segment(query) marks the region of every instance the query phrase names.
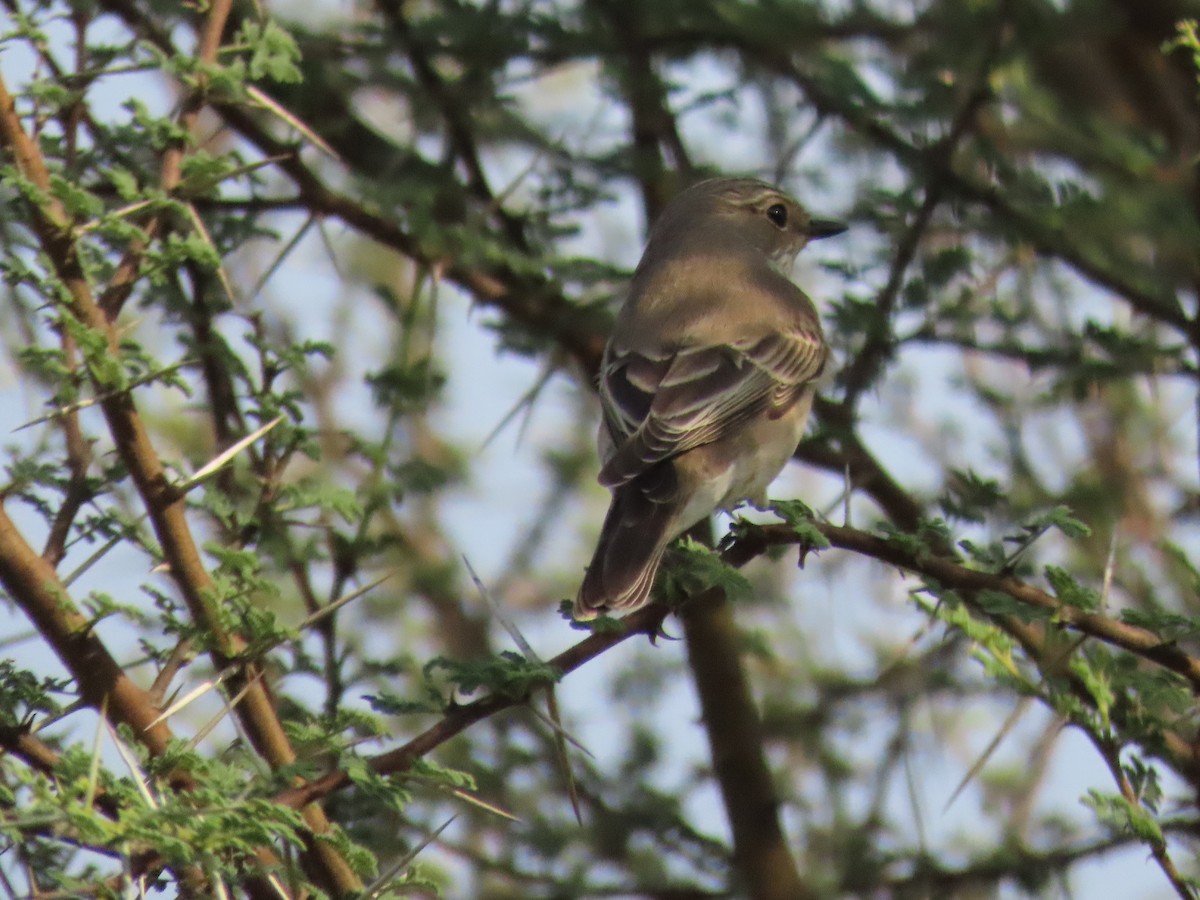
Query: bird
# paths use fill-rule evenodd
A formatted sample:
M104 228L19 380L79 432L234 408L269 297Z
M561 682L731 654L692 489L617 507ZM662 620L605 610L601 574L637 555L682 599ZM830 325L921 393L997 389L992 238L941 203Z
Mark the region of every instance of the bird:
M765 506L767 485L779 474L799 443L829 351L815 306L789 276L797 255L809 242L843 233L845 223L812 217L792 196L758 179L721 177L695 183L668 202L653 225L603 355L598 379L602 416L597 443L602 465L597 479L612 494L594 554L572 607L576 621L633 611L647 604L665 550L680 534L719 510L730 510L745 500Z

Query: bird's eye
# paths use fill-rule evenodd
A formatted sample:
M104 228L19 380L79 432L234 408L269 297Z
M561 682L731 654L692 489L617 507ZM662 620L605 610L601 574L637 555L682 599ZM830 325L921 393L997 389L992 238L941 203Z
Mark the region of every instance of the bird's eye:
M786 227L788 219L788 209L782 204L774 204L767 209L766 214L769 219L778 227L782 229Z

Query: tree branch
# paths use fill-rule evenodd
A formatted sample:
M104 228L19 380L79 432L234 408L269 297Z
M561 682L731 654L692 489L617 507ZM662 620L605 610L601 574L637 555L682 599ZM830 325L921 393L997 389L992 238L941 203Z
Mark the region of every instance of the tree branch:
M255 666L238 661L245 642L224 629L214 604L214 584L202 561L188 525L184 495L171 484L129 392L107 392L98 384L99 402L110 433L148 513L172 575L195 621L214 637L213 657L219 671L229 669L234 673L226 682L231 696L245 689L245 696L235 709L257 751L275 768L289 766L296 758ZM70 314L87 328L106 336L112 356L119 359L119 339L112 322L97 303L83 269L70 218L50 189L49 172L37 147L25 133L2 75L0 75L0 140L13 154L20 170L43 194L31 205L34 230L48 259L67 290ZM346 863L328 843L316 843L314 852L326 884L348 891L361 884ZM330 826L322 810L314 807L302 811L308 825L319 835ZM85 669L74 672L84 690L91 674ZM116 672L106 673L115 682L120 667L108 657ZM52 618L45 619L47 627L54 625Z
M170 195L179 184L182 176L182 165L195 132L200 112L206 103L205 88L208 78L205 68L216 64L221 38L232 7L232 0L213 0L209 6L196 51L196 58L199 65L194 86L185 97L178 116L178 124L187 137L174 142L163 152L160 167L159 186L164 195ZM145 252L164 229L166 212L160 210L155 212L139 225L144 236L132 240L98 302L110 322L115 321L138 279Z
M801 878L780 821L778 793L766 756L761 719L742 663L740 634L733 615L733 607L721 591L712 591L691 600L680 610L687 646L690 667L700 701L703 725L708 738L715 779L720 789L732 831L735 869L748 895L756 900L802 900L815 894Z

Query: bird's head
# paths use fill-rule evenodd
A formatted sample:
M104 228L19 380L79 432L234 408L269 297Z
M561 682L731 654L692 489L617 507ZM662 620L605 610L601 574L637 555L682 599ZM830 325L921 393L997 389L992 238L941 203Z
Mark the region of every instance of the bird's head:
M794 198L765 182L746 178L717 178L694 184L669 202L651 232L651 242L678 242L679 236L693 235L718 244L724 241L750 247L764 254L777 267L786 272L791 268L797 254L811 241L840 234L848 228L844 223L814 217Z

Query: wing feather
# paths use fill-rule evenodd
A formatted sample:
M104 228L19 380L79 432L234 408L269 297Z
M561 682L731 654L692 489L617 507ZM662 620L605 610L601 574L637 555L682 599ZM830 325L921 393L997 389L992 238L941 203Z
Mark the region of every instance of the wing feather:
M658 463L720 438L755 414L788 408L802 387L818 377L826 362L827 349L816 325L720 345L682 347L656 354L608 348L600 385L606 420L614 448L598 478L608 488L624 484Z

